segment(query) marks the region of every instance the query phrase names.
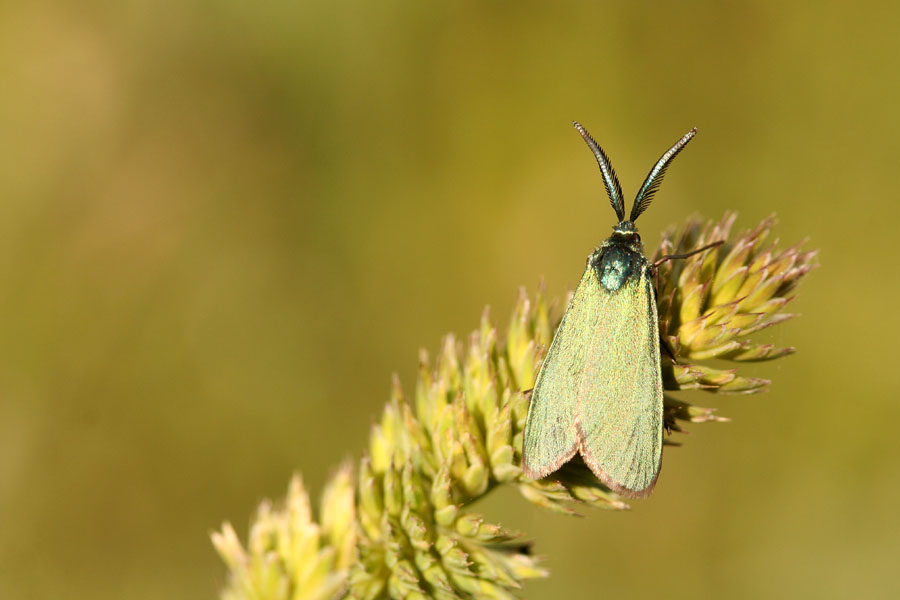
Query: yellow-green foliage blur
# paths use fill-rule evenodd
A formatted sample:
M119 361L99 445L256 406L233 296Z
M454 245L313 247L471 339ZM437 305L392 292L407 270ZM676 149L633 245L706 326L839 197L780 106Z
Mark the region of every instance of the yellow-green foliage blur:
M358 458L397 373L409 391L420 346L436 351L443 333L472 331L486 303L503 324L522 284L533 289L543 277L550 297L562 297L581 275L585 258L615 223L596 163L570 124L577 118L609 152L629 200L658 156L693 125L700 133L672 166L655 202L638 223L650 253L664 228L694 213L713 219L737 209L740 230L777 211L777 233L787 244L809 237L822 266L805 279L790 309L803 315L771 331L771 343L797 346L797 354L750 370L775 382L763 396L693 397L734 421L691 426L683 448L669 448L656 492L626 513L587 511L584 520L551 514L503 491L478 508L494 520L530 534L552 577L527 584L528 598L886 598L900 595L900 443L896 367L900 192L895 174L900 126L900 6L888 2L801 3L375 2L22 2L0 10L0 598L214 598L227 574L207 535L229 519L242 536L259 500L283 496L292 472L300 470L314 497L341 460Z

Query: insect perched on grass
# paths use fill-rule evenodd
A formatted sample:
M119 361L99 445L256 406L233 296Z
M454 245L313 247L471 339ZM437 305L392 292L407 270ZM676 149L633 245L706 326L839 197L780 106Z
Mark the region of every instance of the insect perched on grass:
M661 467L663 435L663 391L661 375L658 316L653 278L659 264L667 260L689 256L723 243L715 242L686 254L665 256L651 264L643 254L643 247L634 222L650 204L661 183L669 164L696 134L696 128L688 132L657 161L638 192L626 221L621 186L606 154L579 123L572 122L597 158L609 199L619 220L612 235L588 257L587 267L566 310L536 379L524 432L523 468L526 475L536 480L554 472L578 452L598 479L616 493L636 498L651 494Z

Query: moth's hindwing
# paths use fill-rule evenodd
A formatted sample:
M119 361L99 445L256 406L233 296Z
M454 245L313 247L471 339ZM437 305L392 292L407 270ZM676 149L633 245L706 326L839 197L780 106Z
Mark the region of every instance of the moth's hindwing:
M524 433L523 452L523 469L528 478L539 479L556 470L573 456L578 449L578 442L575 420L576 401L590 341L590 323L598 316L597 297L598 281L593 268L588 266L566 310L538 374L533 390Z
M600 480L616 492L633 497L647 496L652 490L660 470L662 453L663 395L660 366L658 318L654 292L649 275L649 267L644 259L640 272L627 278L620 289L611 293L597 286L590 286L596 291L592 296L593 317L587 324L589 340L576 395L575 419L577 424L579 449L586 463Z

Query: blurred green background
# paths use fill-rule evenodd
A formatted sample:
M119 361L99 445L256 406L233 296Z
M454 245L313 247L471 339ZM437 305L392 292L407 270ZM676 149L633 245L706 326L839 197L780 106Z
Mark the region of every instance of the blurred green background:
M772 341L798 347L798 354L754 370L775 380L768 395L693 400L718 406L733 423L694 426L684 448L669 450L657 492L625 514L590 511L585 519L558 517L501 492L481 508L533 537L554 575L525 589L528 598L895 597L900 593L900 458L896 370L889 361L897 347L897 153L900 130L900 4L883 2L824 3L359 2L4 2L0 22L0 598L213 598L226 575L207 534L228 519L243 533L259 500L283 495L291 472L301 470L314 495L340 460L359 456L396 371L411 390L420 346L435 350L443 333L474 329L486 303L504 325L520 284L533 289L543 276L550 296L561 296L578 280L586 255L609 233L613 220L595 163L569 121L579 119L608 150L630 197L658 155L693 125L701 129L639 224L651 252L661 230L695 212L712 218L736 208L741 229L777 210L781 239L821 248L821 268L810 274L792 308L804 316L777 328Z

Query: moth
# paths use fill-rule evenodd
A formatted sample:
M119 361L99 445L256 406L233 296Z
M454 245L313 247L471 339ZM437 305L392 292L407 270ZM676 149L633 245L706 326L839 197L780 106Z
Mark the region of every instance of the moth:
M696 127L687 133L659 158L637 193L627 220L619 180L605 152L578 122L572 122L598 161L608 197L619 221L612 233L588 258L586 269L571 299L536 378L524 432L523 469L528 478L539 479L557 470L578 453L599 480L616 493L629 497L643 497L651 494L661 469L664 421L659 329L654 278L656 268L665 260L684 258L722 243L718 241L686 254L665 256L652 264L645 256L635 221L647 209L660 186L668 166L695 135Z

